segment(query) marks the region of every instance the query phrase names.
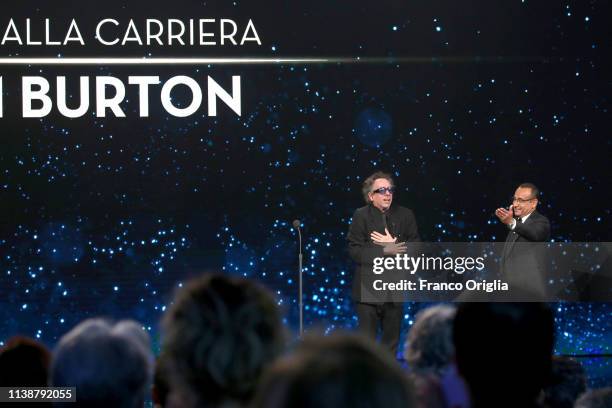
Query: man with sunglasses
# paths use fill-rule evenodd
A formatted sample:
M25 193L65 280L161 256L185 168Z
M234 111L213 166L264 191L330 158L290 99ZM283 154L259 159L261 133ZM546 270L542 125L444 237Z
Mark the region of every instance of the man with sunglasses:
M375 172L364 181L362 188L362 194L367 205L356 210L352 218L347 237L350 255L356 264L356 269L353 279L352 292L358 318L358 323L360 331L369 338L376 339L379 327L381 328L381 342L396 356L403 313L403 304L391 302L371 303L361 301L361 276L367 276L373 274L373 259L378 257L391 256L406 253L407 249L406 242L420 242L416 220L412 210L398 205L393 204L395 188L391 175L381 172Z

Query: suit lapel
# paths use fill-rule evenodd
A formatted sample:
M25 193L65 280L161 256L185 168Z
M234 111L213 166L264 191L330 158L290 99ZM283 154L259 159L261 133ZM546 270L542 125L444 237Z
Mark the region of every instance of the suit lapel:
M513 231L509 231L508 236L507 234L506 240L503 251L504 256L508 256L512 250L515 243L518 239L519 235ZM535 209L531 214L522 224L527 224L535 220L539 215Z
M504 247L503 252L504 257L507 257L510 253L515 243L519 237L519 235L512 230L510 230L507 235ZM526 220L528 221L531 217L530 217Z

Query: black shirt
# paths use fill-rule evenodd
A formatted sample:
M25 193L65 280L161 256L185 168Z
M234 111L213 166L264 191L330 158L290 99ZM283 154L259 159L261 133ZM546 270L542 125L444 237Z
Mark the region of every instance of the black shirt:
M353 279L353 297L355 301L359 300L361 275L372 273L373 258L384 256L382 246L376 244L371 240L370 235L374 230L384 235L386 226L392 236L397 238L397 242L420 242L416 220L413 211L405 207L393 205L384 213L370 204L356 210L352 218L347 237L349 253L356 265L356 269Z

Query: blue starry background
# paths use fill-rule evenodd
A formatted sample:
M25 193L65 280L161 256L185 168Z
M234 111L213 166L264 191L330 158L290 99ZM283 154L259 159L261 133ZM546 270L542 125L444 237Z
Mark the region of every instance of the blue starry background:
M176 290L189 278L213 270L256 279L273 291L282 307L288 328L297 328L297 237L290 224L297 217L303 222L305 263L305 317L307 329L327 332L356 326L350 294L352 266L346 252L345 235L354 209L362 205L359 189L363 178L378 168L392 172L399 188L394 200L415 210L422 238L431 241L503 241L506 231L495 221L494 209L506 204L518 183L531 180L542 189L541 211L551 219L555 241L610 241L610 171L611 143L609 135L610 61L609 3L596 1L544 2L528 1L433 1L426 4L392 0L323 2L318 0L299 5L279 1L243 2L105 2L104 14L127 24L128 19L228 17L244 24L252 17L262 41L262 47L100 47L92 41L93 26L101 17L101 9L72 1L44 2L26 1L7 6L0 21L5 28L9 19L53 19L52 32L61 38L74 15L89 45L60 48L1 46L2 56L185 56L360 57L363 62L319 65L246 65L127 67L106 66L84 67L2 66L4 118L0 119L2 147L0 151L0 343L16 333L36 337L50 346L83 318L99 315L140 320L159 346L158 322ZM158 92L151 92L150 118L138 118L137 93L130 86L123 108L128 118L96 118L92 113L71 121L54 112L40 120L20 118L20 76L67 77L71 104L78 104L78 76L114 75L127 83L127 75L191 76L204 86L207 74L229 89L232 75L242 76L242 117L221 104L218 117L207 117L205 108L183 120L169 115L162 109ZM611 303L556 304L556 354L610 355L612 344ZM612 370L609 357L582 358L593 387L612 383ZM422 304L406 304L404 330L408 330ZM189 95L178 87L172 98L178 106L190 103Z

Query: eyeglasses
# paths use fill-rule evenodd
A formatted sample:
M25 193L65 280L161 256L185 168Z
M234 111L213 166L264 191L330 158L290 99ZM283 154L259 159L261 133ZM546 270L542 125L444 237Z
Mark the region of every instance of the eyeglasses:
M511 197L511 199L512 203L516 203L523 204L531 201L535 199L535 197L529 198L530 199L525 199L518 197Z
M395 189L395 187L391 186L393 187L382 187L372 191L372 193L377 193L383 195L387 193L392 194L394 193Z

